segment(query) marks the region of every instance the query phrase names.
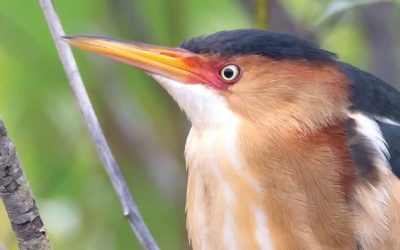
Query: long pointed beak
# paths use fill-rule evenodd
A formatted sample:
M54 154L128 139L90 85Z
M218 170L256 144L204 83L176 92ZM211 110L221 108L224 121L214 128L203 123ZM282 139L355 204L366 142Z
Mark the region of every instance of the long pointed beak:
M81 49L85 50L123 62L143 70L151 74L159 75L185 83L207 83L208 81L201 75L200 68L197 61L197 55L183 49L177 48L169 48L133 42L127 42L106 38L83 36L68 36L63 37L72 45Z

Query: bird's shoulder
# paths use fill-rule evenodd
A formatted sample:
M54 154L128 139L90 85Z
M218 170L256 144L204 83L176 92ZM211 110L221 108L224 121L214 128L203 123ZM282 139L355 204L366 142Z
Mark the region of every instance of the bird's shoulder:
M382 248L387 248L388 244L397 249L400 243L396 237L389 237L399 230L399 221L395 213L400 207L399 189L400 185L400 92L387 83L368 73L347 64L340 64L341 69L350 81L350 105L347 112L347 137L353 161L357 169L356 179L352 199L355 205L354 210L357 215L354 221L357 234L357 245L359 249Z
M372 177L377 158L387 162L396 176L400 178L400 92L391 85L372 75L348 64L341 63L340 68L350 82L350 104L348 112L348 118L347 127L349 143L354 162L358 165L360 172Z

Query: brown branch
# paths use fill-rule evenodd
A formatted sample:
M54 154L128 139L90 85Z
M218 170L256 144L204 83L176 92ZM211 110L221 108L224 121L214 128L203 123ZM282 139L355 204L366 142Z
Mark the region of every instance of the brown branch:
M29 184L21 166L14 146L9 138L5 127L2 121L0 121L0 195L3 201L13 229L16 235L19 246L21 250L30 250L32 249L47 250L52 248L46 234L45 228L34 200Z
M65 35L59 19L50 0L39 0L42 9L50 29L52 36L57 48L60 58L69 81L70 86L72 90L89 131L98 154L121 203L124 215L127 219L132 229L136 235L140 243L144 249L153 250L158 250L159 248L155 242L143 220L136 205L115 159L110 149L106 140L86 91L81 77L70 47L61 38Z

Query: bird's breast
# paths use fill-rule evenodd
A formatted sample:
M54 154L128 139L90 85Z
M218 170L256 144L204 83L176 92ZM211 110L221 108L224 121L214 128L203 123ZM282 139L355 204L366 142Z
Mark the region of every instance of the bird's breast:
M259 188L257 178L250 173L246 162L238 149L238 124L231 123L223 128L216 128L199 131L194 128L190 132L186 146L186 158L188 169L187 212L187 226L193 249L272 249L269 235L267 214L263 207L263 194Z

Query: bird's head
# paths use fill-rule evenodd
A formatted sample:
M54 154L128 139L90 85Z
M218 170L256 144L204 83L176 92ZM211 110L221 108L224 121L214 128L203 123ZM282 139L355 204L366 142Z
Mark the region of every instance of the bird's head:
M194 38L184 42L178 49L97 37L77 36L66 37L69 43L79 48L121 61L143 70L159 82L169 93L186 113L194 126L200 129L206 126L218 126L229 123L233 116L259 124L283 127L288 126L304 128L328 122L342 107L337 103L346 102L347 91L345 81L337 68L335 54L321 49L313 43L287 35L262 30L234 30L219 32L209 36Z

